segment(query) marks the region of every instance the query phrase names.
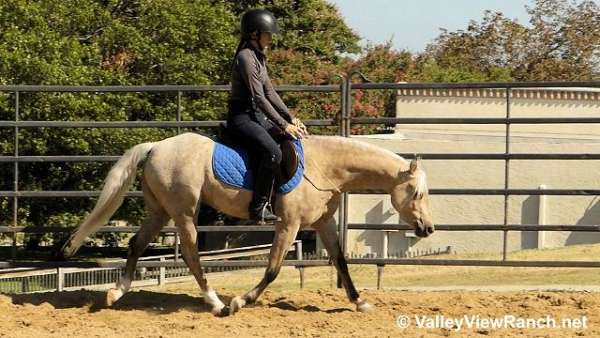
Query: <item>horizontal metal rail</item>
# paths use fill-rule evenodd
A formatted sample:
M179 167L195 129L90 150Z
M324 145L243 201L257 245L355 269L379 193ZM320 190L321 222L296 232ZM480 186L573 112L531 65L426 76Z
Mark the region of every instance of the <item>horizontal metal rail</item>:
M245 252L255 250L272 248L272 244L259 244L261 245L246 246L242 247L222 249L203 251L198 251L199 256L205 256L207 257L213 255L224 254ZM140 261L154 260L167 259L172 259L176 256L173 254L168 254L164 255L143 256L138 259ZM295 240L289 250L294 250L298 244L299 240ZM118 259L114 261L121 261L121 259Z
M508 195L552 195L575 196L593 196L600 195L600 189L506 189L493 189L455 188L449 189L439 188L437 189L429 189L429 195L497 195L501 196ZM73 198L98 197L101 191L20 191L16 192L12 191L0 191L0 197L14 197L37 198L47 198L64 197ZM385 191L377 190L363 190L359 191L351 191L352 194L381 194ZM142 191L131 191L125 194L126 197L142 197Z
M458 188L448 189L441 188L437 189L429 189L429 195L466 195L493 196L528 195L551 195L574 196L593 196L600 195L600 189L505 189L486 189L466 188L462 189ZM367 190L363 191L352 191L353 194L380 194L385 192L379 190Z
M268 253L273 244L260 244L262 245L247 246L243 247L223 249L204 251L199 251L198 254L201 261L213 261L221 259L225 259L247 257ZM30 267L28 268L6 268L0 269L0 274L3 278L8 274L36 275L41 274L52 274L56 271L48 270L37 270L34 268ZM146 261L173 261L175 254L170 254L168 255L145 256L138 259L139 262ZM300 240L295 240L289 249L289 252L294 252L301 257L299 250L301 251L302 245ZM127 261L124 259L101 259L102 264L111 263L122 263ZM81 263L81 261L72 261L75 263ZM106 267L98 269L111 269ZM67 271L70 272L81 272L79 271Z
M18 197L41 198L68 197L68 198L87 197L97 197L100 195L100 191L16 191L18 192L10 191L0 191L0 197ZM142 197L143 195L141 191L130 191L125 194L126 197Z
M352 123L363 124L557 124L600 123L600 117L541 117L537 118L525 117L515 117L509 118L493 117L453 118L455 117L404 118L386 117L376 118L368 117L364 118L352 118ZM0 127L11 128L19 127L20 128L179 128L214 128L219 126L223 121L218 120L216 121L106 121L102 122L88 121L0 121ZM306 126L337 126L337 122L332 119L325 119L323 120L305 120Z
M571 231L594 232L600 232L600 225L577 225L559 224L549 225L527 224L510 224L506 225L500 224L436 224L435 227L437 231ZM196 226L197 232L270 232L274 231L274 226L268 225L224 225L220 226ZM34 226L26 227L0 226L0 233L67 233L72 231L77 228L74 226L62 227L50 226L32 227ZM368 224L364 223L349 223L347 229L357 230L409 231L414 229L412 226L400 224L372 223ZM140 226L102 226L95 232L100 233L134 233L140 230ZM177 232L177 228L173 227L165 227L161 229L161 233L173 233ZM306 228L301 231L313 231L315 230Z
M418 153L419 157L423 159L434 160L600 160L600 154L584 153L512 153L508 154L504 153ZM407 158L413 158L415 154L413 153L397 153L397 155Z
M596 124L600 123L600 117L563 117L555 118L551 117L541 118L442 118L432 117L430 118L351 118L352 123L361 124L487 124ZM219 126L222 121L111 121L5 121L0 121L0 127L11 128L19 127L20 128L179 128L215 128ZM308 120L304 121L306 126L337 126L337 121L330 119L324 119L322 120Z
M581 124L600 123L600 117L540 117L532 118L528 117L494 118L443 118L439 117L415 118L399 118L383 117L381 118L351 118L351 123L362 124Z
M118 160L121 156L103 156L86 155L82 156L17 156L19 157L11 156L0 156L0 163L5 162L68 162L114 162Z
M524 224L510 224L506 225L502 224L436 224L435 227L436 231L571 231L594 232L600 232L600 225L574 225L558 224L554 225ZM348 229L357 230L383 230L388 231L415 230L412 226L400 224L387 224L383 223L379 224L374 224L348 223Z
M125 261L71 261L57 262L35 261L24 261L16 262L0 261L0 268L13 268L24 267L47 268L65 267L82 268L121 268L125 266ZM266 267L269 261L263 260L238 260L236 261L203 261L202 264L205 267ZM181 261L140 261L135 267L187 267L186 262ZM324 266L329 265L328 260L302 260L300 261L284 261L285 265L310 266ZM303 264L293 264L299 262Z
M352 258L347 260L348 264L361 265L418 265L441 266L478 266L501 267L533 267L562 268L600 268L600 261L576 261L570 260L566 261L518 260L507 260L503 261L493 260L459 259L426 259L404 258L387 259L379 258L367 259L369 258L362 258L356 259ZM22 261L18 262L0 261L0 268L20 268L24 267L41 268L55 268L60 267L71 268L121 268L125 266L125 262L121 261L115 262L89 261L45 262L39 261ZM202 261L203 267L266 267L269 261L263 260L231 260L229 261ZM287 266L306 267L325 266L331 265L329 260L285 260L282 265ZM136 267L185 267L186 263L182 261L166 261L162 262L150 261L139 261Z
M215 128L225 121L219 120L213 121L104 121L100 122L96 121L0 121L0 127L21 128ZM310 126L334 126L338 124L332 119L325 119L321 120L308 120L304 121L305 125Z
M587 87L600 87L600 81L547 81L543 82L527 81L525 82L492 82L458 83L363 83L351 84L351 89L363 89L367 90L374 89L494 89L543 88L564 88Z
M200 232L270 232L274 231L274 226L270 225L224 225L220 226L197 226L196 230ZM63 227L50 226L36 227L31 226L27 227L0 226L0 233L50 233L54 232L59 233L63 233L70 232L76 228L75 226ZM137 226L102 226L95 232L102 233L134 233L140 230L141 227ZM165 227L161 229L161 233L173 233L177 232L177 227Z
M139 86L58 86L52 85L48 86L44 85L0 85L0 92L77 92L100 93L113 93L117 92L124 93L130 93L135 92L139 93L148 92L195 92L218 91L226 92L231 90L231 85L161 85ZM340 85L281 85L275 87L275 91L288 92L341 92Z
M536 160L600 160L600 154L557 153L551 154L543 153L514 153L510 154L500 153L418 153L419 157L423 159L436 160ZM0 156L0 163L29 162L115 162L122 156L104 156L84 155L81 156ZM397 153L397 155L407 158L413 158L415 153Z
M369 83L351 84L351 89L497 89L501 88L505 89L532 88L565 88L588 87L600 87L600 81L549 81L545 82L491 82L469 83ZM95 92L99 93L116 92L188 92L211 91L228 91L231 89L230 85L161 85L139 86L72 86L18 85L0 85L0 92ZM341 92L340 85L281 85L274 88L278 91L323 92Z
M558 261L524 260L506 260L502 261L496 260L481 260L459 259L404 259L349 259L347 263L352 264L385 265L419 265L442 266L477 266L500 267L549 267L572 268L600 268L600 261L576 261L572 260Z

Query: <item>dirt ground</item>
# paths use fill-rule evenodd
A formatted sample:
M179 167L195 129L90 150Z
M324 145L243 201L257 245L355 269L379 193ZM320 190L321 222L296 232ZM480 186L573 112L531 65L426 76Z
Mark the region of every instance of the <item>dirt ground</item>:
M267 291L257 304L248 307L231 317L217 318L212 316L203 302L194 284L184 283L133 291L127 294L112 309L102 306L105 293L98 291L80 291L18 295L0 295L0 337L222 337L472 337L600 337L600 292L538 292L441 291L362 290L361 295L377 308L369 314L354 312L354 306L348 303L343 291L334 289L279 291ZM449 318L477 315L481 318L503 318L506 314L520 318L554 318L560 326L563 318L573 319L587 317L587 329L558 328L530 329L509 328L493 329L488 328L432 329L416 327L415 316L424 316L434 319L437 315ZM240 292L226 289L217 289L219 294L225 303ZM397 319L400 315L407 315L411 321L406 329L398 328Z

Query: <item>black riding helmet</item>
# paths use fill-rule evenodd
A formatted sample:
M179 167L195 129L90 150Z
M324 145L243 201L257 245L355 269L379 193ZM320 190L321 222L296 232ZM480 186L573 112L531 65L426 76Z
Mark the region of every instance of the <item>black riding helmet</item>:
M247 11L242 15L241 20L241 30L242 38L248 40L250 39L250 34L253 32L263 32L278 33L279 29L276 20L274 16L270 11L262 9L252 9Z

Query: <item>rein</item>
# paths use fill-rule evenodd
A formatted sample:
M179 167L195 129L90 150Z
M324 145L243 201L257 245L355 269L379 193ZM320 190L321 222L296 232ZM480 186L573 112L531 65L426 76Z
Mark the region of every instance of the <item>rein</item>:
M323 177L331 184L332 188L326 189L319 188L311 179L306 176L306 170L303 175L306 180L312 184L314 188L320 191L336 191L337 193L341 193L341 191L329 178L329 177L324 174L318 165L312 158L308 158L319 172L322 177Z

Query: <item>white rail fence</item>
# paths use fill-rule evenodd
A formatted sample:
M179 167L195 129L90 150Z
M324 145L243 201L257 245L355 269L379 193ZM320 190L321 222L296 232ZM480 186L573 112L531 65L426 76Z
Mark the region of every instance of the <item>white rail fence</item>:
M86 289L101 290L113 287L122 273L122 268L59 268L53 269L21 268L0 270L0 293L23 293L78 290L82 288ZM164 267L148 268L143 267L137 268L132 286L137 287L153 285L162 285L189 279L190 273L188 267ZM255 257L269 254L271 244L200 252L200 261L208 261ZM165 255L141 257L139 261L158 261L162 262L180 260L181 256L176 258L173 254ZM243 267L204 267L205 273L220 272L240 269ZM296 252L298 259L302 259L302 241L295 241L289 252Z
M122 273L122 268L62 268L48 269L26 268L17 268L15 269L0 269L0 293L16 294L55 291L68 291L84 289L93 290L105 290L113 287ZM139 287L187 281L192 277L187 267L161 266L163 267L137 267L132 283L132 287ZM201 261L215 261L242 258L248 259L268 255L272 244L245 247L199 252ZM389 255L389 258L409 258L440 255L452 253L452 247L449 246L443 249L415 250L404 251ZM321 260L328 259L326 251L302 253L302 241L296 240L290 248L290 252L295 252L296 260ZM212 273L252 268L256 267L224 266L203 266L204 273ZM165 255L141 257L139 261L155 261L166 262L175 260L174 254ZM374 254L360 255L351 254L347 257L351 259L368 258L376 258ZM298 266L300 282L300 288L304 287L304 267ZM377 285L380 289L383 271L383 267L378 266ZM114 261L125 261L123 260L110 260Z

